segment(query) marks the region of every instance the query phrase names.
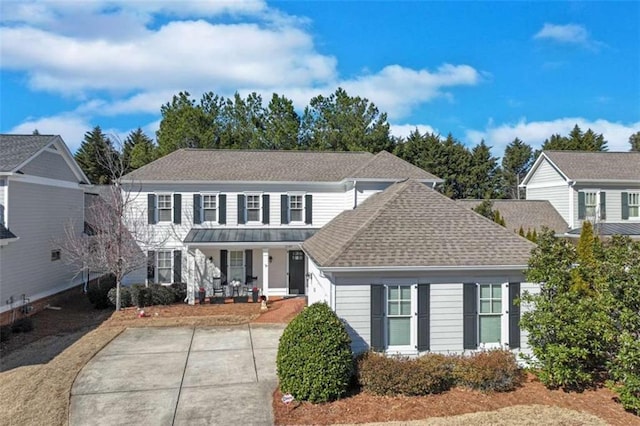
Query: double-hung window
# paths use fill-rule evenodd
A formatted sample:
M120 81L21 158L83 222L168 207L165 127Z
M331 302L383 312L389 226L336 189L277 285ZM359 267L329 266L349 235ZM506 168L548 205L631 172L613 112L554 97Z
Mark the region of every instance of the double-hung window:
M391 285L387 287L387 316L388 320L387 327L387 338L388 346L409 346L411 343L411 324L412 320L411 303L411 286L405 286Z
M245 271L244 256L245 252L240 250L241 251L229 251L229 271L228 275L229 279L229 282L236 280L244 283L246 278Z
M202 220L206 222L213 222L217 221L217 194L202 194Z
M502 339L502 297L502 284L479 284L479 342L482 344L493 344L500 343Z
M157 251L157 278L159 283L170 283L173 281L172 278L173 271L172 264L172 260L173 256L171 251Z
M640 218L640 191L635 193L628 193L628 212L629 218Z
M158 222L172 222L172 196L169 194L159 194L157 197L157 206Z
M246 196L246 214L247 222L261 222L261 195L257 194L250 194Z
M304 218L304 195L295 194L293 195L289 195L289 206L290 222L303 222Z
M597 192L585 192L585 214L586 218L595 218L596 216L597 208L598 196Z

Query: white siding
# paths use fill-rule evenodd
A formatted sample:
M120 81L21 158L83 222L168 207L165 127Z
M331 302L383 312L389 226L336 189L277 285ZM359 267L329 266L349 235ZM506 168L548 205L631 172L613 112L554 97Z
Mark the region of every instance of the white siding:
M636 186L601 186L597 187L591 186L580 186L575 188L574 207L576 228L582 224L578 219L578 191L594 191L606 193L606 218L604 222L614 223L625 222L622 218L622 192L632 193L633 192L640 192L640 185ZM638 222L640 219L636 218L630 218L629 222Z
M570 209L569 205L570 195L569 195L572 190L568 185L565 184L560 186L553 186L534 188L527 186L526 191L526 200L548 200L563 218L567 223L571 224ZM574 213L577 218L577 194L575 200L575 206Z
M345 321L346 326L352 341L352 350L356 353L360 353L368 350L371 334L370 286L366 285L337 285L335 288L335 311L338 316Z
M520 291L522 296L527 292L530 294L539 294L540 290L539 284L534 283L530 283L522 282ZM519 350L522 354L530 356L532 353L531 349L528 344L528 332L521 329L521 349ZM521 306L521 314L532 310L532 306L523 303Z
M69 166L61 154L47 151L44 151L37 156L25 165L21 170L25 174L66 181L74 182L78 182L78 180Z
M566 184L566 180L562 176L547 160L543 160L533 174L527 184L527 187L531 186L534 187L538 185L561 184Z
M357 204L359 205L371 196L382 191L388 187L392 183L384 182L357 182Z
M14 300L24 295L34 300L63 290L81 282L81 275L75 276L78 271L75 267L67 265L64 261L64 252L62 260L51 261L51 251L56 248L55 241L64 239L64 227L72 222L77 233L82 233L84 218L84 195L82 189L70 189L26 183L12 180L9 185L8 210L11 229L20 239L0 249L0 289L3 302L13 296ZM3 303L1 307L5 310L9 307Z
M435 284L430 286L430 346L431 352L441 353L456 352L463 352L463 285L459 283L454 284Z
M307 266L308 273L310 277L309 279L308 298L308 304L310 305L314 303L321 302L326 303L330 306L332 306L331 295L331 283L329 279L322 274L312 260L308 259Z

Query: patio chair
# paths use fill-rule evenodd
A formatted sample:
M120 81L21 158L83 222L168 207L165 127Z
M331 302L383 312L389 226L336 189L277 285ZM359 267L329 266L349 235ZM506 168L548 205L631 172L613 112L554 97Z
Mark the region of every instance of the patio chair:
M225 289L223 285L227 283L222 283L222 279L223 278L219 277L217 278L213 278L213 293L214 297L219 296L224 297L225 295Z
M257 281L258 277L256 276L247 275L245 280L244 289L244 294L249 295L251 294L253 287L254 280L255 281Z

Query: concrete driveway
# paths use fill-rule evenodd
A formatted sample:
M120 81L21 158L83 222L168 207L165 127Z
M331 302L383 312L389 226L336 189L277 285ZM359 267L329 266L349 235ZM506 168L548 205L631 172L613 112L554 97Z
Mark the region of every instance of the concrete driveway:
M277 384L275 363L279 338L285 326L263 325L244 325L231 327L189 328L132 328L126 330L103 349L83 368L73 385L69 415L71 425L264 425L273 424L271 404L272 393Z

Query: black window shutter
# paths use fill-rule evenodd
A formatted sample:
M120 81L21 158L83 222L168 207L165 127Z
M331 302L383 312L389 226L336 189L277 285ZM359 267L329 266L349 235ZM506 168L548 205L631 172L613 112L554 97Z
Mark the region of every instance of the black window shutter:
M179 250L174 250L173 253L173 282L182 282L182 252Z
M622 192L621 195L621 218L625 220L629 219L629 215L628 194L627 192Z
M219 212L218 223L221 224L226 224L226 194L220 194L218 197L219 207L218 205Z
M194 224L201 224L202 222L202 202L201 195L199 194L194 194L193 197L193 220Z
M604 192L600 192L600 219L605 221L606 217L606 193Z
M514 304L515 300L520 298L520 283L509 283L509 347L512 349L520 347L520 329L519 325L520 317L520 308L519 304Z
M463 283L463 349L477 349L478 345L478 324L477 301L477 285L474 283Z
M430 349L430 325L429 321L430 317L430 284L418 284L418 298L417 327L418 336L417 337L417 347L418 351L426 351Z
M371 349L374 351L384 351L384 285L371 285L371 343Z
M156 224L156 195L154 194L148 194L148 224Z
M220 250L220 264L219 266L221 275L221 279L222 283L226 283L227 281L227 258L228 254L227 250Z
M312 224L312 216L313 218L312 209L312 195L310 194L306 194L305 197L305 223L308 224Z
M173 199L174 204L173 207L174 214L173 223L176 224L181 224L181 194L174 194Z
M262 222L264 224L269 224L270 208L269 202L270 198L268 194L263 194L262 199L262 217L263 215Z
M156 265L155 256L155 252L153 251L148 251L147 254L147 279L151 281L154 281L155 277L155 263Z
M288 224L289 222L289 208L288 195L284 194L282 195L281 196L281 224Z
M585 193L583 192L578 192L578 219L585 219L586 215L585 198Z
M249 249L245 251L245 267L246 279L247 283L251 282L252 281L251 277L253 276L253 251Z
M241 194L238 194L237 199L237 220L238 224L245 224L246 213L245 208L245 195Z

